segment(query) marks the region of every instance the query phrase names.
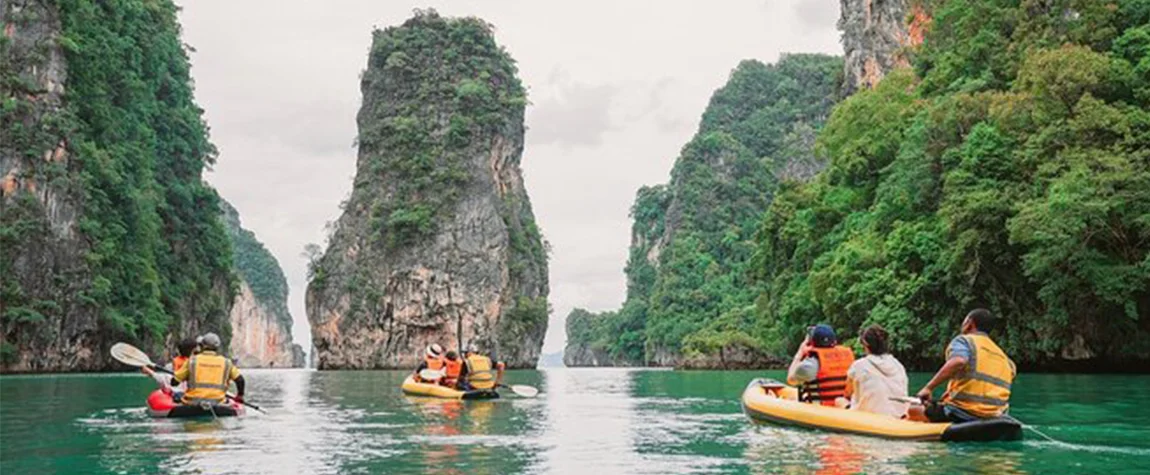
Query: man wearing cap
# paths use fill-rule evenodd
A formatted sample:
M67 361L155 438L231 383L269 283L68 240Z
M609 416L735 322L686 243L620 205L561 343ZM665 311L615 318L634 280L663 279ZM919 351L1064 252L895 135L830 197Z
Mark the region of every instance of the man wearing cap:
M501 362L493 364L492 359L479 353L477 345L472 343L465 348L464 355L464 367L459 382L459 387L468 390L491 390L501 383L505 365Z
M848 348L838 344L835 332L829 325L819 324L809 329L806 337L796 353L788 370L788 384L799 386L799 399L804 402L817 403L834 407L836 398L844 396L848 369L854 361L853 352Z
M230 382L235 381L237 390L235 400L242 402L245 389L245 381L239 370L230 359L218 354L221 343L219 336L213 333L207 333L198 339L202 351L189 359L188 363L176 371L172 381L173 386L187 380L187 389L182 400L183 404L224 403Z

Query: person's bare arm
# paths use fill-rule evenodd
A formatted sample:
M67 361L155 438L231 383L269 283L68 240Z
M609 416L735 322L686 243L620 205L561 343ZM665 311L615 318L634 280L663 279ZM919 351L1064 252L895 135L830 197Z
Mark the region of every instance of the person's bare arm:
M919 398L928 401L931 399L933 390L940 385L951 379L965 368L968 362L966 357L956 356L949 359L938 371L932 378L916 395Z
M787 376L787 383L791 385L796 385L807 382L801 378L796 378L796 374L800 366L806 358L813 346L808 337L805 339L796 352L788 369Z

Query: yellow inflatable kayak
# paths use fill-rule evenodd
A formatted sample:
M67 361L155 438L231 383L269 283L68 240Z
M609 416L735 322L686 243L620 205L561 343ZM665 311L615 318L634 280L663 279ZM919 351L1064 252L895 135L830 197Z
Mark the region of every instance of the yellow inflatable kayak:
M754 422L786 425L894 439L929 441L987 441L1020 440L1023 436L1020 422L1008 417L960 423L928 423L905 420L868 412L799 402L797 389L769 379L756 379L748 385L742 397L744 411Z
M498 398L499 394L493 390L481 390L463 391L433 383L429 383L419 382L415 380L414 375L409 375L404 381L401 387L403 392L408 395L452 399L472 400L479 399L491 399Z

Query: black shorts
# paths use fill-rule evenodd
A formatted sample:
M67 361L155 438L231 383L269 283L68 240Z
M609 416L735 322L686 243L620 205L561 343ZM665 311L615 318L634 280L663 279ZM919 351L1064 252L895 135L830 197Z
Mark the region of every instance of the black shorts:
M925 406L924 413L929 420L936 423L949 422L955 423L968 421L972 419L967 417L959 411L952 409L947 411L946 406L933 401Z

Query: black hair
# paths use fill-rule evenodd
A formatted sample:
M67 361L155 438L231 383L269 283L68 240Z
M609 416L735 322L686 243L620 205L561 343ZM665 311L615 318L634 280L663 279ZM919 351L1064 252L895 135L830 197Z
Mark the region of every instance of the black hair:
M871 325L863 330L860 335L860 339L864 342L871 353L877 355L889 353L889 334L881 326L875 325Z
M192 356L193 353L198 345L194 338L186 338L177 343L177 348L178 352L181 356L188 357Z
M969 312L967 316L974 324L978 331L988 332L994 329L998 323L998 318L992 314L989 310L982 308L978 308Z
M453 350L451 350L446 353L445 357L450 360L454 360L458 358L458 354Z

